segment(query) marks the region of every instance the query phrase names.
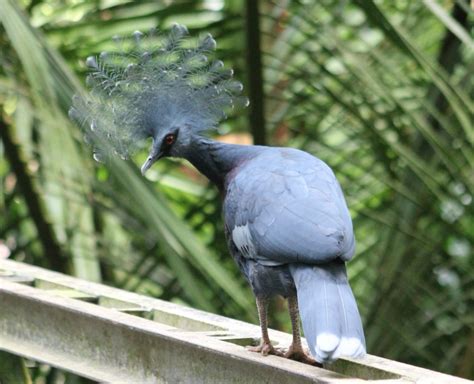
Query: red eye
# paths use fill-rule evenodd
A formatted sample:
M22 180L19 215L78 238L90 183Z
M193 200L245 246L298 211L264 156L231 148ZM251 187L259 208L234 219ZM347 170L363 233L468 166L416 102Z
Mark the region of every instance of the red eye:
M165 144L169 146L173 144L175 140L175 136L174 134L170 134L165 137Z

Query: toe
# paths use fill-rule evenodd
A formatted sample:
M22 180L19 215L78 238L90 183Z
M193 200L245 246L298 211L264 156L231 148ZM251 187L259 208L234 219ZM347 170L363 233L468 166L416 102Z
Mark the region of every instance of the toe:
M302 349L294 349L290 347L288 351L284 356L289 359L312 365L321 366L321 364L320 364L307 353Z
M245 346L246 350L253 352L261 352L262 348L261 346Z

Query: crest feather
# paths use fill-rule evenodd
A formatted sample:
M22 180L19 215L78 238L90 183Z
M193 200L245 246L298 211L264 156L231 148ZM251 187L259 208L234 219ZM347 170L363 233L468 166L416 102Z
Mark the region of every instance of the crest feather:
M81 125L86 132L85 139L94 145L94 158L99 161L113 153L125 158L137 147L142 139L155 136L162 129L175 125L185 124L198 133L215 127L235 105L247 106L248 99L239 95L243 88L242 83L232 80L233 70L224 68L222 61L210 61L209 56L216 47L216 42L209 33L196 40L189 37L187 28L176 23L167 34L158 33L153 29L147 35L137 30L128 38L114 38L118 48L115 52L103 52L96 57L88 57L85 64L91 69L86 81L90 90L89 94L81 96L76 95L69 113L70 117Z

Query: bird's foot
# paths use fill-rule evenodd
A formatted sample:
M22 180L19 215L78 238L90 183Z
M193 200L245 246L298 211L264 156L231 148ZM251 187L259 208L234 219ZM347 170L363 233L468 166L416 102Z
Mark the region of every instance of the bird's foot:
M297 361L307 364L321 367L323 366L310 356L308 352L304 350L302 346L295 346L292 344L284 355L286 358Z
M249 351L254 352L258 352L265 356L269 355L284 356L283 352L278 349L274 347L269 343L262 342L260 345L256 346L248 346L245 348Z

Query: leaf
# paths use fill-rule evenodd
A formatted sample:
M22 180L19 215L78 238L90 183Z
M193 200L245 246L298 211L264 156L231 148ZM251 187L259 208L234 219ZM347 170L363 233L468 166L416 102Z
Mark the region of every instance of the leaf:
M25 365L24 361L21 357L15 356L4 351L0 351L0 382L3 384L31 384L32 382L27 369Z

